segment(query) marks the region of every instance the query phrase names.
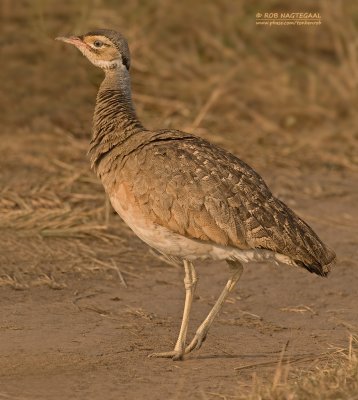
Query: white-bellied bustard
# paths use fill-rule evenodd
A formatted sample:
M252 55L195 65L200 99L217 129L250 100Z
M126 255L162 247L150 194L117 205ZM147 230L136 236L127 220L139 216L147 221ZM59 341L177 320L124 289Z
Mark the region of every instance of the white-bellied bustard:
M214 319L222 307L225 300L238 281L243 271L242 263L253 261L271 261L303 267L316 274L326 276L335 261L335 253L327 248L310 227L282 202L273 196L263 180L252 168L230 153L197 136L172 129L147 130L137 117L131 98L130 73L130 55L127 41L121 34L111 30L99 29L81 36L61 37L57 39L74 45L95 65L103 69L105 76L98 93L93 122L93 133L89 153L92 167L100 178L114 208L131 229L146 243L167 256L183 262L185 271L184 281L186 293L184 311L179 336L173 351L152 354L151 356L182 359L184 355L201 346ZM224 289L207 317L198 328L192 341L186 346L186 339L189 316L197 281L197 276L192 262L205 259L226 260L230 269L230 277Z

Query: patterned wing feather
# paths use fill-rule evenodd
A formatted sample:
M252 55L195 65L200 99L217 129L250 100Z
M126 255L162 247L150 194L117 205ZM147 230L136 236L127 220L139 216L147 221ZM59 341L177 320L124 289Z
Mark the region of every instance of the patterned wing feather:
M134 194L141 206L154 222L175 232L189 237L222 245L229 245L242 249L257 248L271 250L289 257L297 264L320 275L326 275L335 258L334 253L326 247L310 227L282 202L274 197L261 177L245 163L230 153L200 138L186 135L182 140L177 140L181 133L177 131L169 131L174 140L170 138L152 140L137 153L133 152L124 165L125 173L131 175L132 189Z

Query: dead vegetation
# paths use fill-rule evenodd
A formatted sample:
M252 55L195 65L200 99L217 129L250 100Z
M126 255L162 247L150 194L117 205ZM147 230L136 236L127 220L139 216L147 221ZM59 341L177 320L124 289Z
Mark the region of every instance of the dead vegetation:
M245 389L245 396L239 395L231 398L237 400L300 400L323 399L327 400L346 399L356 399L358 391L358 369L357 338L350 335L348 350L344 349L333 349L320 357L309 358L291 358L285 357L283 350L275 369L271 384L263 384L254 372L252 376L252 383L250 389L250 393ZM303 369L295 366L296 362L310 361L312 365Z

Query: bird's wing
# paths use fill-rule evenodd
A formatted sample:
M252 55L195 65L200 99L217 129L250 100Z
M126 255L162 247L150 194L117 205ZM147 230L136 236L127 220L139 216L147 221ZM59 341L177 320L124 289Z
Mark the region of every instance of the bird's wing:
M179 136L152 140L138 152L134 151L124 162L123 171L129 179L130 189L141 208L154 223L165 227L176 233L195 239L212 242L217 244L234 246L240 249L257 248L266 249L286 255L305 266L329 264L335 256L325 246L309 226L283 203L274 197L261 177L245 163L230 153L200 138L193 136Z

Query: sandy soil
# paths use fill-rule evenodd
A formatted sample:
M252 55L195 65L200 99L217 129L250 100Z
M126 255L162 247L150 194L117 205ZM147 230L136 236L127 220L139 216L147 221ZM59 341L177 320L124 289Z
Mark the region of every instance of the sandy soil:
M136 237L110 209L99 183L89 170L86 154L94 96L100 77L80 56L39 35L32 22L38 22L35 11L24 1L15 14L4 1L6 38L3 50L10 62L0 72L5 91L0 94L3 121L1 134L0 217L1 228L0 255L0 399L205 399L229 398L250 389L253 379L271 381L282 350L286 346L285 359L306 370L325 360L333 351L347 347L349 335L358 332L357 288L358 284L357 222L358 214L358 169L352 158L356 152L356 125L352 113L341 114L335 102L338 98L325 93L332 103L306 109L306 99L296 106L307 117L285 135L283 128L268 122L284 112L285 94L274 101L262 95L253 114L245 121L245 107L238 105L242 119L213 107L198 133L226 147L248 162L261 173L275 194L295 209L337 253L339 264L326 280L298 269L268 265L248 265L239 284L215 322L202 349L181 362L146 358L152 352L170 350L174 345L180 324L184 298L183 269L165 263ZM138 111L150 126L184 126L198 115L207 98L204 75L220 70L219 64L230 70L230 51L223 52L220 63L198 73L196 79L203 82L193 97L180 92L180 78L177 84L177 99L150 107L159 85L146 79L156 71L148 71L142 66L166 57L145 58L145 42L138 40L135 52L143 59L133 66ZM191 316L189 338L206 315L226 282L229 273L221 262L198 265L199 284ZM249 63L237 81L261 79L268 83L269 77ZM59 34L64 11L52 14L47 9L52 35ZM291 68L272 61L270 75L277 68L278 80ZM165 79L174 86L177 71ZM261 115L260 107L277 113ZM341 105L347 108L348 97Z

